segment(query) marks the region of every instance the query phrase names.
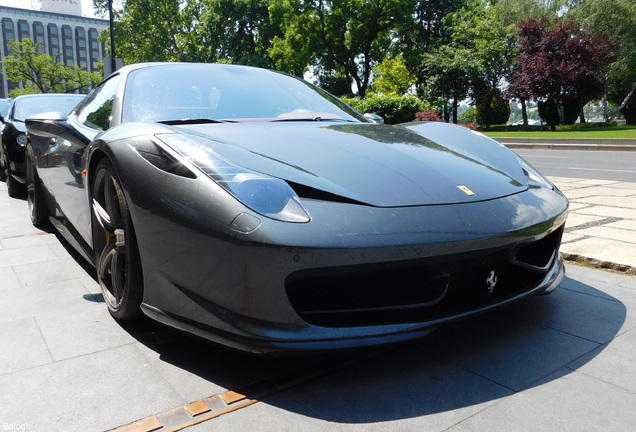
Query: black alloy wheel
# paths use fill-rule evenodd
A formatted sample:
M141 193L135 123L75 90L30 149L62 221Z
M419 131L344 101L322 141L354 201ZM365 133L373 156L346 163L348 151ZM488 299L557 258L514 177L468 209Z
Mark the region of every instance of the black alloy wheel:
M31 145L27 145L26 150L26 179L27 199L30 216L33 225L37 227L45 227L50 225L48 210L45 202L41 184L37 173L35 157Z
M143 284L141 263L132 222L126 199L118 177L111 162L104 158L97 164L91 190L92 194L93 243L96 257L96 265L98 281L101 287L105 302L112 316L118 319L127 320L138 318L141 314L140 306L143 294Z

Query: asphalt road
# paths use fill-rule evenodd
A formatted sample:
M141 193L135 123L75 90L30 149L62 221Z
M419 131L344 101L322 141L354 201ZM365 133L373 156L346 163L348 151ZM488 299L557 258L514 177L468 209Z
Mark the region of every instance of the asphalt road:
M547 176L551 176L606 180L617 181L636 182L636 152L590 151L557 150L518 149L514 151L527 160L542 173Z

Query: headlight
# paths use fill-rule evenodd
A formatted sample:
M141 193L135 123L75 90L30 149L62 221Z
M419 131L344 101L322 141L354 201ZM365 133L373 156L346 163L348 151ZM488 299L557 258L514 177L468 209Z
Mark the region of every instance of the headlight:
M554 189L554 185L526 161L524 159L517 155L519 162L523 172L528 179L528 184L530 188L537 188L541 187L550 189Z
M309 222L310 218L297 195L293 190L284 180L261 174L233 164L222 158L210 149L197 142L178 134L158 134L158 138L185 157L193 164L247 207L264 216L281 221L300 223Z
M21 146L25 146L27 142L27 138L26 134L18 134L16 138L16 142Z

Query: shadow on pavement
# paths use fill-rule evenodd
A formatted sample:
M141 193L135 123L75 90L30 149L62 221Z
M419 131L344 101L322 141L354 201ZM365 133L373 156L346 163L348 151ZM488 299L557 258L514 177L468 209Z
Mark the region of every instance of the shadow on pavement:
M293 370L309 368L319 376L284 392L265 398L261 402L305 416L333 422L359 424L410 418L465 409L477 410L478 406L550 381L572 372L569 364L596 349L596 356L619 331L626 318L626 308L620 301L599 290L567 277L561 287L552 295L534 297L493 313L441 328L424 339L398 346L327 354L285 357L254 357L222 348L146 320L136 323L125 323L121 326L140 342L159 354L161 360L198 376L212 384L228 389L237 389L256 382L262 382ZM247 397L260 398L255 393Z

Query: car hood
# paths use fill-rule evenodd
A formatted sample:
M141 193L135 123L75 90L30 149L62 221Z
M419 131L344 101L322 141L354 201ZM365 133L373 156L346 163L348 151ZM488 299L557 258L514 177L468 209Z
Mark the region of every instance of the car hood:
M427 123L419 122L396 126L360 123L302 122L252 122L179 126L174 128L213 150L218 155L236 165L288 181L304 197L340 198L379 207L394 207L451 204L489 200L521 192L527 188L526 180L515 155L503 146L484 136L464 128L443 123Z

